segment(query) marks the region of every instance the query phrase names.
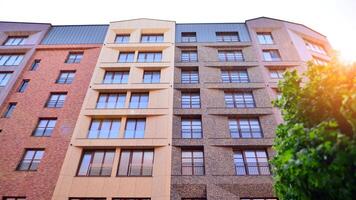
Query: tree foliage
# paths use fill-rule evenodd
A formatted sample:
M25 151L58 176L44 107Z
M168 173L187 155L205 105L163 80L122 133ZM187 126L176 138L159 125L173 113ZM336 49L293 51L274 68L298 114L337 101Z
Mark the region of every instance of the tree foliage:
M284 80L278 84L283 96L274 103L280 108L285 122L277 127L276 138L274 147L276 154L272 161L276 193L281 200L312 200L316 199L331 200L338 199L347 200L356 199L356 75L356 66L344 66L334 61L327 66L315 66L310 63L307 71L302 77L295 71L285 73Z

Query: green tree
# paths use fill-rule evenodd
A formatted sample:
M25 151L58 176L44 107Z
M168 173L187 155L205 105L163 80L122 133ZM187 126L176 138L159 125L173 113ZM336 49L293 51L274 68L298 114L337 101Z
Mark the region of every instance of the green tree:
M282 94L281 98L273 103L280 108L285 122L277 127L274 147L276 154L272 161L276 193L281 200L332 200L336 199L349 200L356 199L356 75L356 65L350 66L344 66L337 62L333 62L326 66L316 66L310 63L307 71L302 77L295 71L285 73L284 80L279 83L279 88Z

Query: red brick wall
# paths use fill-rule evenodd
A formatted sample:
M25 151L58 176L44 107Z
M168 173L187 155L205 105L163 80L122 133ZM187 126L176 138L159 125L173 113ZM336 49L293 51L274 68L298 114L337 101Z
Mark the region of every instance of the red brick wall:
M5 102L1 107L2 115L9 102L17 102L17 106L10 118L1 118L0 121L0 149L0 198L3 196L25 196L30 200L50 200L55 186L71 137L78 116L100 51L100 46L87 46L83 49L84 46L63 46L55 48L48 46L42 46L36 52L17 81L9 96ZM44 148L45 152L37 171L16 171L16 168L23 155L25 148ZM35 128L40 117L57 117L57 122L51 137L35 137L31 136L32 132ZM68 92L63 108L43 108L50 94L57 91L64 92ZM76 70L75 78L72 84L54 84L61 70ZM78 64L68 64L64 63L70 51L80 50L85 52L82 61ZM17 90L23 79L30 79L29 85L24 93L17 93ZM34 59L42 59L39 68L35 71L29 71L31 65Z

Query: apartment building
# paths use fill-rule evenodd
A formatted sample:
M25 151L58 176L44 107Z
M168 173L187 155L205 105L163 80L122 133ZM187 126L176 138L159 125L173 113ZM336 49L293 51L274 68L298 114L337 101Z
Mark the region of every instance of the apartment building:
M171 148L173 105L173 88L175 23L170 21L142 19L111 22L88 90L62 168L52 199L113 199L117 200L126 199L149 199L164 200L169 199L170 193L171 165Z
M27 53L21 63L23 70L14 66L6 66L0 67L2 71L11 69L18 74L12 80L14 85L11 89L1 108L0 128L1 126L0 141L1 150L0 155L0 196L3 200L20 199L46 200L51 199L68 146L93 72L108 26L52 26L42 42L37 35L37 40L31 39L31 41L36 41L37 45L30 45L32 54ZM11 33L5 41L12 40ZM36 30L28 28L28 32ZM23 28L29 25L18 26ZM38 28L37 25L31 28ZM24 61L27 56L28 61Z
M190 23L178 24L173 21L149 19L137 19L112 22L108 25L88 25L54 26L47 24L34 24L0 23L0 42L7 45L0 46L0 70L6 72L16 72L16 76L4 76L0 81L7 80L7 84L0 89L0 102L2 114L0 121L0 144L4 147L0 152L0 196L5 200L177 200L276 200L269 161L274 155L272 148L276 126L282 122L280 111L270 103L279 96L277 84L286 70L297 69L300 73L306 70L308 60L321 65L329 61L333 53L325 36L303 25L276 19L261 17L240 23ZM35 36L28 51L23 50L23 38L13 37L21 34L28 25ZM24 56L10 57L18 52L22 52ZM19 66L8 66L15 63Z
M280 113L270 102L278 96L277 83L283 76L283 71L291 69L306 70L306 62L311 59L330 60L327 52L331 53L330 47L324 36L302 25L263 17L249 20L244 23L194 24L176 24L176 33L174 103L172 162L172 176L171 199L201 200L206 199L212 200L255 199L277 199L274 194L270 167L268 161L274 154L272 148L276 125L282 121ZM312 49L310 44L318 47L316 52Z

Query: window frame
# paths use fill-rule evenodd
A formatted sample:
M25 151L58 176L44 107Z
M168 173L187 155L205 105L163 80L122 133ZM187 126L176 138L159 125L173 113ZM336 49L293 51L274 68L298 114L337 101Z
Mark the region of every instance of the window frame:
M0 88L2 87L6 87L6 86L9 82L13 74L13 72L7 71L1 71L0 74L0 78L3 74L4 75L0 81Z
M256 104L255 99L253 93L253 91L246 91L230 92L226 92L225 90L224 94L225 106L227 108L256 108ZM250 99L251 96L252 102L249 102L246 100ZM237 100L242 100L242 103L241 103ZM231 98L227 97L230 96L231 96Z
M132 109L145 109L149 107L149 92L131 92L129 103L129 108ZM133 98L138 98L138 101L136 102L133 101ZM147 99L147 102L143 101L143 99ZM137 106L134 105L138 104L137 105Z
M122 120L119 118L100 119L98 119L92 118L90 124L88 131L87 136L86 138L91 139L102 139L119 138L120 133L121 123ZM103 129L104 123L105 123L108 122L110 123L110 126L108 130ZM93 124L98 122L99 123L98 128L99 129L94 129ZM113 129L114 123L117 123L118 127L118 129L117 130ZM108 137L102 137L104 131L108 131L107 136ZM94 133L96 134L96 137L94 137L90 136ZM116 137L113 137L112 134L116 134Z
M143 74L143 78L142 82L145 83L160 83L161 73L161 71L149 71L145 70ZM147 79L144 77L149 76L151 77L149 78L147 78ZM158 82L157 79L157 73L158 75ZM148 80L150 81L145 81Z
M150 52L146 51L140 51L142 52L138 52L137 57L137 62L140 63L157 63L162 62L163 56L163 52L161 51L154 51ZM151 54L152 55L152 60L148 60ZM143 58L140 57L144 56L143 57ZM157 61L156 59L157 57Z
M117 92L119 93L99 93L96 103L96 109L116 109L125 108L127 94L122 92ZM115 102L110 102L110 98L115 98L116 101ZM105 101L103 102L99 101L102 99L104 99L105 97ZM122 97L124 101L122 103L120 100ZM115 106L111 107L111 103ZM103 105L104 106L99 106L99 105Z
M202 139L203 137L203 128L202 119L200 118L181 118L181 138L184 139ZM184 122L188 122L189 124L189 129L182 128L185 126L187 127L187 125L183 125ZM195 125L193 125L194 122L198 122L200 123L199 126ZM199 137L194 137L195 134L199 134ZM185 137L186 134L189 134L189 137ZM195 127L199 127L197 129L193 128ZM199 128L200 125L200 130Z
M181 78L180 80L182 84L199 84L199 71L197 70L183 70L182 68L181 73ZM197 79L198 80L193 79L196 75ZM187 80L189 81L184 80L184 78L188 78Z
M6 108L5 112L4 112L2 117L5 118L9 118L13 115L12 114L16 108L17 102L10 102Z
M155 150L153 149L121 149L120 154L117 170L116 176L119 177L152 177L153 175L154 162L155 154ZM129 166L131 166L133 162L132 161L134 152L141 152L142 154L140 165L140 174L138 175L130 175L132 168ZM150 174L146 175L143 175L144 166L145 152L152 153L152 163L151 167ZM123 152L129 152L129 160L127 161L128 167L127 165L126 175L123 175L119 174L120 170L120 167L122 163L122 156Z
M63 108L68 95L68 93L66 92L51 92L47 101L46 100L45 108ZM53 95L58 95L58 97L55 101L53 107L52 105L54 100L51 100ZM63 97L64 95L64 100L59 100Z
M122 138L127 139L140 139L145 138L146 127L147 123L147 119L145 118L127 118L125 124L124 137ZM142 130L137 130L137 127L139 122L144 122L143 124L143 133L142 137L140 137L136 136L137 132ZM128 122L133 122L134 120L135 125L133 130L128 130ZM128 137L127 134L128 131L133 131L133 137ZM141 132L137 133L140 134L140 133Z
M77 52L69 52L65 61L65 63L70 64L77 64L81 62L84 56L84 51L79 51ZM74 56L74 58L71 57Z
M197 50L182 50L181 52L181 56L180 61L183 62L198 62L198 54ZM185 59L186 58L188 59Z
M282 61L282 58L280 53L278 49L266 49L262 50L263 57L263 61L268 62L277 62ZM268 52L268 56L270 56L266 58L265 54L266 56ZM273 57L276 55L278 55L278 57Z
M79 164L77 169L76 176L77 177L111 177L112 172L115 159L116 150L114 149L83 149L81 153L81 156ZM91 167L93 163L94 157L96 152L101 153L99 152L103 152L104 154L100 163L100 169L99 173L100 175L91 175L90 174L92 167ZM103 168L107 152L108 153L113 153L113 157L111 165L111 171L109 175L101 175L102 173L103 172ZM90 154L91 157L90 158L89 164L85 175L79 175L80 169L82 165L84 156L86 153Z
M24 93L26 90L29 84L30 80L31 79L23 79L18 89L17 90L18 93Z
M150 34L141 34L140 41L142 43L163 43L164 41L164 33L158 33L156 34L152 33ZM147 37L147 40L144 40L145 37ZM152 39L154 40L151 40Z
M197 36L196 32L181 32L181 42L184 43L190 43L197 42ZM189 35L191 36L186 36Z
M130 34L116 34L114 42L116 44L126 44L130 42ZM117 40L121 37L122 37L120 41Z
M219 42L240 42L239 32L233 31L229 31L225 32L215 32L216 37L216 41Z
M258 32L256 33L257 37L258 43L262 45L273 45L274 43L274 39L272 33L273 32ZM270 40L265 38L270 37ZM261 40L262 38L263 40L263 41Z
M42 59L34 59L34 61L32 63L29 71L36 71L38 68L40 64L41 60Z
M219 62L245 62L245 60L244 55L242 50L218 50L218 58ZM231 57L231 54L233 54L233 56ZM232 58L233 58L234 59L230 59Z
M234 139L260 139L264 138L264 135L260 120L258 119L260 118L229 118L228 121L229 130L230 134L230 137ZM248 122L249 130L248 132L242 132L240 121L245 120L249 121ZM251 121L254 122L258 121L257 122L259 127L259 132L255 131L254 132L251 125ZM236 123L237 128L236 133L238 135L234 136L234 131L232 131L231 124L232 122ZM251 136L249 137L244 137L243 134L248 134ZM256 134L256 133L260 135L260 137L255 137L254 134Z
M184 176L204 176L205 174L205 154L203 149L198 149L188 148L186 149L181 149L181 175ZM191 157L189 157L191 161L191 166L183 166L183 152L189 152L191 153ZM194 163L194 159L202 159L203 161L203 165L201 166L197 166ZM188 167L191 168L191 174L183 174L183 169L184 167ZM194 152L201 152L203 156L201 157L194 157ZM196 166L198 169L200 167L202 170L202 174L196 174L195 171Z
M18 162L18 164L16 168L16 171L38 171L38 168L43 158L45 153L45 149L43 148L25 148L22 156L20 162ZM28 151L34 151L32 158L31 156L30 162L27 168L28 169L21 169L21 167L24 162L26 155ZM32 166L35 160L39 162L38 163L35 169L31 169ZM37 152L42 152L42 154L40 158L39 159L35 159Z
M120 51L118 57L117 62L120 63L133 63L135 60L135 52L133 51L122 51L121 53ZM123 56L123 58L120 57Z
M200 109L201 107L201 103L200 92L198 91L192 92L194 91L190 92L181 91L181 108L184 109Z
M223 83L248 83L250 82L249 75L247 70L226 70L222 69L221 72L221 79ZM242 74L245 73L246 75L246 77L244 77L240 74ZM225 76L225 80L224 78Z
M104 78L103 76L102 84L127 84L128 82L130 71L105 71ZM117 77L115 76L120 77L120 82L115 82L115 80L119 80L114 77ZM106 77L109 76L111 77Z
M26 42L29 37L28 35L24 36L8 36L4 43L3 42L3 46L21 46L25 45L24 43ZM15 44L6 44L11 40L14 39L15 39L16 42L16 39L20 39L20 41ZM12 43L14 43L13 41Z
M61 70L57 78L55 83L58 84L71 84L73 83L76 72L76 70ZM67 75L63 80L62 75L63 74L67 74ZM71 78L70 75L73 75Z
M258 148L256 149L234 149L233 152L233 159L235 170L235 175L238 176L271 176L271 167L270 167L268 151L265 149ZM249 166L247 160L247 158L253 158L251 157L246 157L246 152L248 152L249 151L254 153L254 157L253 157L256 161L256 166ZM238 166L237 165L235 161L235 156L239 151L242 156L243 162L243 166ZM249 171L249 167L256 167L258 173L256 174L251 174ZM260 158L261 159L265 158L267 161L267 166L261 165L258 159ZM243 167L245 172L244 174L238 174L238 170L237 169L238 167L242 168ZM263 167L268 169L268 174L262 174L261 172L261 168ZM257 157L257 152L264 152L266 156L267 157Z
M51 137L56 126L58 118L39 118L37 122L37 124L34 130L33 129L32 136L35 137ZM47 125L43 127L39 127L41 121L47 121L46 124ZM40 134L41 135L36 135L38 130L39 129L43 129ZM53 123L54 120L54 126L52 127L48 127L49 123ZM48 133L46 133L47 129L50 129L50 132Z
M25 54L20 54L22 53L16 54L10 54L4 53L6 54L0 54L0 63L2 62L2 64L0 64L1 68L2 67L11 66L19 66L22 62L25 56ZM2 60L3 59L5 60Z

